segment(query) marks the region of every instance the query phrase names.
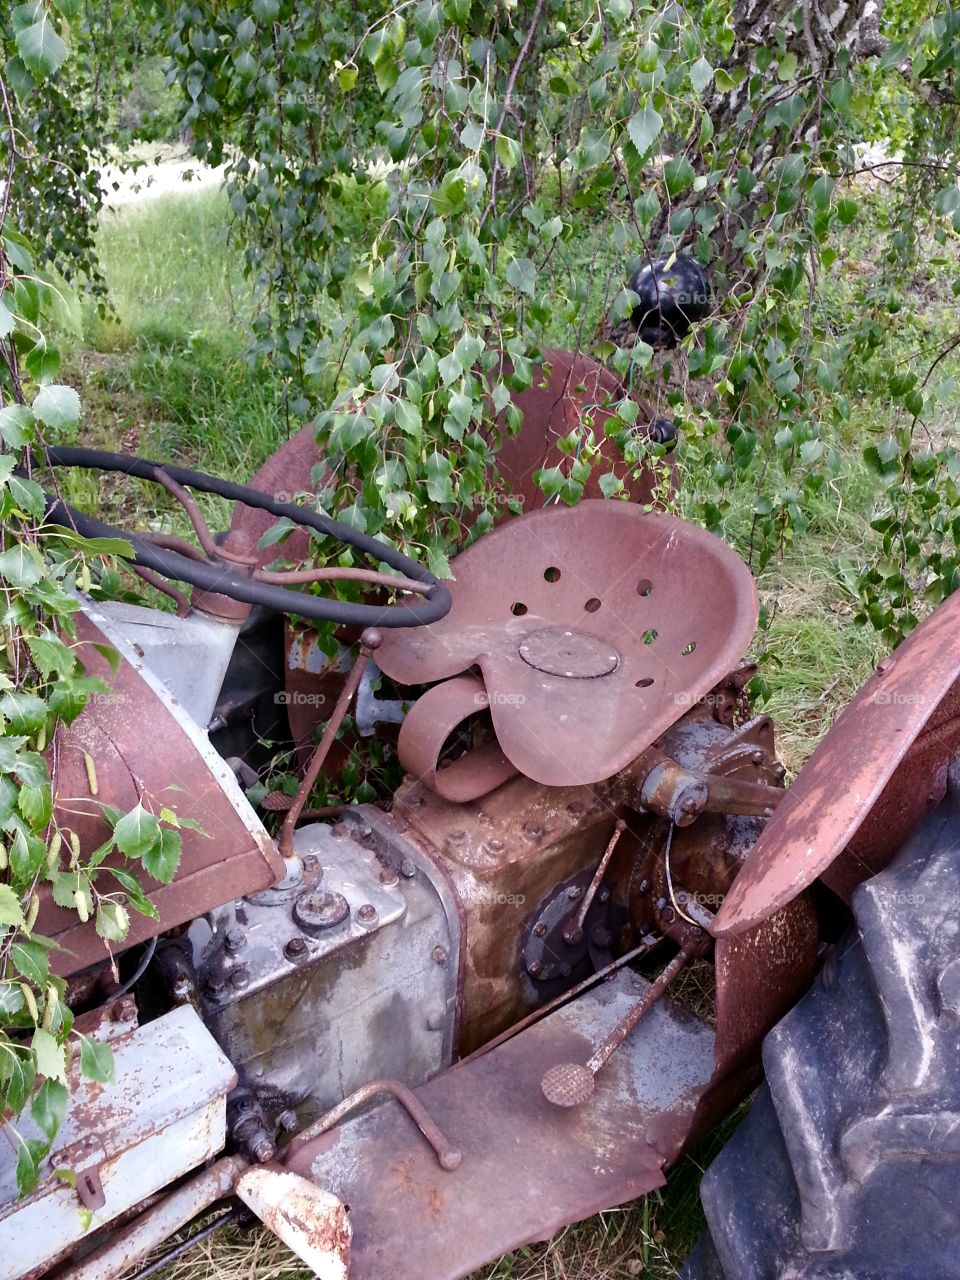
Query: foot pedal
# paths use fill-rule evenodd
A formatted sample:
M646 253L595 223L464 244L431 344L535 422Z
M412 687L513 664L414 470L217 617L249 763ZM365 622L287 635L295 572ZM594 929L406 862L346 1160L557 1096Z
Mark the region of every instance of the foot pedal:
M714 1032L684 1009L667 1001L658 1002L605 1068L592 1095L581 1107L560 1111L543 1097L541 1079L552 1066L586 1060L651 986L629 970L624 970L499 1046L449 1069L414 1093L463 1158L456 1170L444 1171L404 1107L393 1100L293 1149L286 1165L350 1207L352 1235L349 1278L357 1280L455 1280L518 1246L550 1237L560 1226L629 1201L663 1184L663 1166L677 1158L714 1069Z

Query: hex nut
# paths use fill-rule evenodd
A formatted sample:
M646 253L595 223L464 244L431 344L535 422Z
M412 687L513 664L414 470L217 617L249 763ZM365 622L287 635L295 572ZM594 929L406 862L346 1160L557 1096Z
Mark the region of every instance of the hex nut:
M307 944L305 939L300 936L294 936L288 940L284 947L284 954L287 959L296 961L303 958L307 952Z
M363 903L357 910L355 914L355 918L358 924L365 928L371 928L376 925L378 918L378 914L376 908L371 903Z

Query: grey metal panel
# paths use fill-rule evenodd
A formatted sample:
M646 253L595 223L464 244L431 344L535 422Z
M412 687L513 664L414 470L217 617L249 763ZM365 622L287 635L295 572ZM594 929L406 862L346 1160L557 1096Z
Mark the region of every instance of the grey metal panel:
M27 1197L18 1201L15 1176L17 1140L8 1131L0 1142L0 1252L5 1280L15 1280L59 1258L86 1234L77 1192L54 1174L54 1169L96 1170L103 1185L105 1205L94 1212L90 1230L95 1230L218 1152L225 1139L225 1100L236 1079L234 1070L192 1008L185 1005L142 1027L131 1027L129 1034L112 1039L116 1081L104 1084L80 1079L78 1063L73 1064L68 1108L39 1186ZM25 1138L41 1136L27 1116L16 1126Z

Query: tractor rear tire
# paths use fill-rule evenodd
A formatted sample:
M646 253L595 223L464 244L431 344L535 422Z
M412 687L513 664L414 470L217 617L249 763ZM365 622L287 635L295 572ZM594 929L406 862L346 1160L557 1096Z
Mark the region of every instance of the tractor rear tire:
M748 1116L704 1175L700 1191L708 1228L680 1275L690 1280L960 1280L960 762L953 763L946 797L885 870L860 886L853 896L855 927L830 953L814 987L766 1038L762 1051L766 1080Z

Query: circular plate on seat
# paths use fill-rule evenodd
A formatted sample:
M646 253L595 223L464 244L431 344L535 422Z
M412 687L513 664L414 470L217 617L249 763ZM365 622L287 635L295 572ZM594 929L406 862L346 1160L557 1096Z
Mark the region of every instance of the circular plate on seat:
M442 621L413 631L385 634L376 662L389 677L409 685L432 683L479 668L495 730L503 754L521 773L543 784L561 786L602 781L625 767L738 663L753 636L758 616L757 594L750 570L729 546L700 527L620 500L583 500L574 508L551 506L509 521L480 539L453 561L452 608Z

